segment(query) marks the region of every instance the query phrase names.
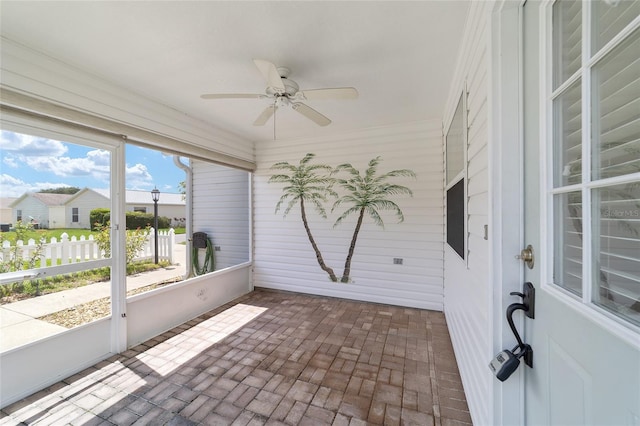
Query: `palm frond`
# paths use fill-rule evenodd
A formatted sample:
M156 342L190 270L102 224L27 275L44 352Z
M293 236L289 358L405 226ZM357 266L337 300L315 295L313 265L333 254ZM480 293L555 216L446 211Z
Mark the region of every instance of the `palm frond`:
M300 199L300 197L293 197L289 202L284 212L284 217L286 217L293 207L297 204Z
M384 199L383 199L372 202L368 207L377 209L378 210L391 210L395 212L397 218L399 223L404 221L404 217L402 212L398 205L392 201Z
M272 170L288 170L292 172L295 172L296 168L297 167L292 165L287 162L281 162L273 164L270 168Z
M341 216L337 218L333 226L334 228L338 226L342 221L352 214L355 213L359 212L362 208L358 206L353 206L344 212L343 212Z
M370 181L375 174L377 170L377 167L381 160L381 156L377 156L379 157L374 158L368 163L368 167L365 173L365 179L366 181Z
M291 179L291 177L287 175L281 174L277 175L272 175L269 180L268 183L276 183L289 182Z
M307 164L309 161L315 157L315 154L311 153L307 153L300 161L300 163L299 163L301 166Z
M381 175L375 178L373 181L377 183L380 182L384 181L391 177L405 177L416 178L416 173L408 169L401 169L399 170L394 170Z
M370 205L366 207L366 211L369 215L374 221L375 224L384 228L384 223L381 217L378 212L373 206Z

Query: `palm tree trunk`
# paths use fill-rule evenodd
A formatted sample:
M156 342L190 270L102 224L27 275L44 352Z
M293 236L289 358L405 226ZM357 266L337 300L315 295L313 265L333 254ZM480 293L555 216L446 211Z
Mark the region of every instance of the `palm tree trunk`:
M326 272L327 272L330 278L334 282L338 282L337 278L333 270L325 264L319 249L316 244L314 238L313 238L307 221L305 209L304 205L304 201L301 197L300 201L302 221L304 226L310 242L315 252L317 260L321 268Z
M362 224L365 211L364 206L361 210L351 242L348 254L345 263L343 274L341 280L342 283L349 283L350 268L352 257L354 253L355 248L358 235Z

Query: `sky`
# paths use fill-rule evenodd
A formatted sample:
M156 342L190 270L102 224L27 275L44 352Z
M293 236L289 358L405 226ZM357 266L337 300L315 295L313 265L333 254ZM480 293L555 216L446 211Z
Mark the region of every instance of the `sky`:
M110 152L106 150L72 143L10 132L2 130L0 141L0 197L19 197L26 192L37 192L44 189L72 186L83 188L109 189L110 183ZM161 192L176 193L180 192L178 182L185 180L185 173L174 164L172 155L127 144L126 149L126 188L136 190L150 190L157 186Z

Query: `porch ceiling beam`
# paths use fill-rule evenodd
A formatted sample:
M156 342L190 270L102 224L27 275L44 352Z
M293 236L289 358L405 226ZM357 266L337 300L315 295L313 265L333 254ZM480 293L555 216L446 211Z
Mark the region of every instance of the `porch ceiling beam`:
M0 112L4 115L19 115L33 117L48 121L62 122L70 126L76 126L84 129L98 131L122 138L130 143L160 150L167 153L183 156L232 167L247 171L254 171L256 167L255 163L212 150L181 140L158 133L80 111L2 87L0 91Z

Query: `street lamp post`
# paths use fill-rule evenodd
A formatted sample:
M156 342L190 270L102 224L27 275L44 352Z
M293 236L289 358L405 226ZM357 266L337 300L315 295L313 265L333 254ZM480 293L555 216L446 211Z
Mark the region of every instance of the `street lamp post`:
M159 264L158 257L158 203L160 195L160 191L155 187L151 192L152 198L154 202L154 234L155 240L154 242L155 264Z

